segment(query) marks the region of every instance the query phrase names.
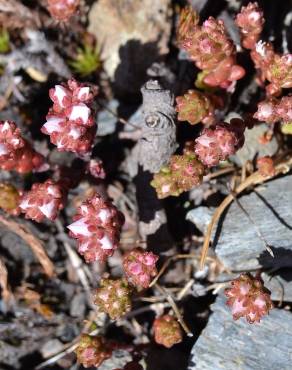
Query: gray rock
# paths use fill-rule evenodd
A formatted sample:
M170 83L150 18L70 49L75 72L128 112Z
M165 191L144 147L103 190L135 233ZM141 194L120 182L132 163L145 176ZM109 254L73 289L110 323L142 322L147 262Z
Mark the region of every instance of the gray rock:
M206 327L195 344L191 352L190 360L188 370L233 370L237 369L244 370L273 370L277 369L286 370L291 370L292 348L292 333L291 329L292 321L292 313L278 309L273 309L268 317L263 318L260 324L248 324L245 319L233 320L230 310L225 304L225 299L219 296L212 307L213 313L210 318Z
M245 195L239 198L240 202L253 221L253 224L235 201L231 205L226 214L222 216L216 231L216 235L214 241L216 255L226 267L233 271L240 271L256 269L261 267L274 268L292 267L292 224L291 220L292 200L292 176L290 175L269 182L257 187L251 194ZM263 242L258 236L256 230L255 225L272 249L275 255L274 259L266 250Z
M122 368L129 362L133 359L132 358L128 352L124 350L114 350L111 358L103 362L102 365L97 369L102 370L111 370L115 369Z
M43 345L40 350L41 353L44 358L48 358L54 355L60 351L64 348L64 346L61 341L60 341L57 339L54 339L50 340Z
M139 92L139 88L145 81L147 68L149 67L163 55L168 54L168 44L171 33L172 21L171 23L172 9L170 0L141 0L137 1L125 0L100 0L92 5L89 15L89 32L93 33L102 47L102 58L105 71L114 82L119 91L135 94Z
M189 222L190 221L195 224L195 225L203 234L205 233L214 213L214 209L202 206L201 206L191 210L187 213L186 218Z
M114 116L118 114L117 110L119 103L117 100L113 99L106 105L109 110L105 109L102 109L98 112L97 117L98 127L97 136L105 136L114 133L116 129L116 127L118 120L118 119ZM110 113L111 110L114 114Z
M244 165L246 161L254 159L257 154L259 157L266 156L271 156L275 154L278 149L278 144L275 137L269 142L263 145L259 142L259 138L267 131L267 127L264 123L256 126L251 129L247 129L245 132L245 143L243 147L239 150L237 152L235 156L231 156L233 161L240 166Z
M79 317L83 318L85 313L86 307L86 296L85 294L80 292L80 293L75 294L71 302L70 307L70 315L73 317Z

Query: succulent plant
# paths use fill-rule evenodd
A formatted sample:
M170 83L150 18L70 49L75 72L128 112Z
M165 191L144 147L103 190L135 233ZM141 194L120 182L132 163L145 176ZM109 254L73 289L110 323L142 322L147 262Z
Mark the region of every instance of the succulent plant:
M153 325L155 342L164 346L168 348L172 347L173 345L182 342L182 331L178 322L173 316L169 315L165 315L156 318Z
M273 306L270 295L270 291L264 287L263 281L258 277L254 277L248 273L242 274L231 282L231 288L225 289L225 294L228 299L226 303L231 309L234 320L244 317L250 323L260 322L261 318L269 313Z

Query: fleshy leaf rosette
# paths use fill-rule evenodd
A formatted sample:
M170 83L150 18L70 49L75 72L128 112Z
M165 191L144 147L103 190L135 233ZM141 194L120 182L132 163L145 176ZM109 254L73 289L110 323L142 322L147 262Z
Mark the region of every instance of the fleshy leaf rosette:
M250 323L260 322L261 318L269 313L273 306L270 295L270 291L264 287L263 282L259 277L254 277L248 273L244 273L231 282L231 288L225 289L225 294L228 298L226 303L231 309L234 320L244 317Z
M177 117L179 121L186 121L193 125L201 122L205 124L210 124L214 123L214 107L211 101L206 94L194 90L190 90L182 96L176 97L176 110L178 113Z
M96 291L94 295L94 302L101 310L109 315L111 319L115 320L121 317L131 310L131 289L128 283L125 279L115 279L117 280L109 279L102 279L100 283L100 287Z
M273 159L271 157L267 156L263 157L261 157L257 159L257 162L256 162L259 173L263 176L266 177L274 176L276 172L276 171Z
M231 155L235 154L238 149L241 148L244 143L244 135L245 125L243 121L239 119L232 119L230 124L226 123L220 123L213 127L203 129L202 133L200 135L195 141L194 149L196 154L202 163L207 166L211 167L219 164L220 161L225 160Z
M287 53L282 55L275 53L272 44L266 42L260 41L257 42L255 49L251 51L251 56L256 68L257 68L260 73L260 82L263 83L266 79L270 84L266 88L267 96L280 96L282 89L291 88L292 86L292 54Z
M80 2L80 0L48 0L48 9L52 17L54 18L58 21L66 21L73 16L76 12Z
M124 222L124 215L109 201L103 200L101 196L97 193L78 206L77 213L74 217L74 222L67 227L70 231L70 236L78 240L78 252L85 257L86 262L103 261L108 257L113 255L115 249L117 249L120 238L121 229Z
M245 70L240 66L236 64L236 53L235 46L232 41L228 36L223 21L214 19L213 17L209 17L201 26L197 24L197 15L188 7L182 12L178 30L178 40L179 46L186 50L192 61L194 61L197 67L205 72L203 82L210 86L219 86L223 88L228 88L237 80L241 79L245 75Z
M19 205L21 212L25 214L25 218L31 219L38 222L42 222L46 218L52 221L56 219L58 215L59 211L63 209L65 204L66 198L66 192L61 184L49 179L43 183L34 183L30 191L24 193L21 197Z
M90 153L91 151L96 131L95 112L93 108L93 99L97 92L97 90L84 84L79 83L72 79L63 85L56 85L49 93L51 99L54 103L46 118L47 120L41 129L42 132L50 136L50 141L57 146L59 151L70 151L82 155Z
M130 283L139 288L144 288L144 289L148 288L152 278L157 275L156 263L159 257L151 252L144 251L140 248L136 248L125 255L123 259L123 265L126 276Z
M86 334L82 334L77 347L75 350L78 362L85 368L92 367L99 367L104 361L112 356L112 351L110 347L106 342L104 338L100 336L93 336Z
M240 29L242 40L242 45L247 49L254 49L256 44L260 37L263 27L265 20L263 16L263 12L260 8L257 2L253 3L250 3L246 6L242 6L240 13L236 17L235 22Z
M283 124L288 124L292 123L292 96L290 95L281 98L281 101L275 98L271 98L267 100L263 101L258 104L258 111L254 114L254 118L264 122L272 124L277 122L281 122Z
M155 319L153 326L155 342L164 346L168 348L172 347L173 345L182 342L182 332L179 324L173 316L169 315L164 315Z
M10 121L0 121L0 168L3 170L9 171L13 170L20 173L28 173L34 171L41 171L46 169L45 161L43 156L35 151L27 141L23 138L19 129L14 122Z
M162 199L171 196L177 196L186 191L188 191L195 186L201 184L205 170L205 166L198 160L194 154L190 152L187 152L182 155L175 155L171 156L170 160L169 165L162 168L158 173L154 174L151 184L156 190L158 198Z

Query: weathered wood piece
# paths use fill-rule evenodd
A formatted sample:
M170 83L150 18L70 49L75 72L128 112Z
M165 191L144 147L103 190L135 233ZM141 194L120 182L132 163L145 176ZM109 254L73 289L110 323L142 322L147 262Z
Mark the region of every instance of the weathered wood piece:
M190 359L188 370L233 370L237 369L244 370L273 370L277 369L286 370L290 370L292 361L292 333L291 329L292 321L292 314L288 311L277 309L273 309L268 317L263 318L260 324L248 324L243 318L233 322L230 310L225 304L225 299L219 296L212 308L213 312L206 327L192 349Z
M292 176L290 175L269 182L263 185L259 186L249 194L238 198L241 204L248 213L253 222L246 215L235 201L233 203L222 218L217 227L216 234L214 240L215 251L218 257L224 265L233 271L238 271L256 269L261 267L272 268L292 267ZM257 234L258 229L261 234L274 252L274 258L266 251L264 243Z

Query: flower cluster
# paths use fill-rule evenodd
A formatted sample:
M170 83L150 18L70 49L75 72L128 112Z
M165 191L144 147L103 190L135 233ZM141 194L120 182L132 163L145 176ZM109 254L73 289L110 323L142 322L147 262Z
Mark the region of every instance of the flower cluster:
M20 211L19 206L20 192L13 186L9 184L1 183L0 184L0 208L4 210L6 212L15 216L19 215Z
M128 283L125 279L119 279L115 280L111 279L102 279L100 283L100 287L96 291L94 297L94 302L101 310L109 315L111 319L115 320L126 314L131 308L131 289Z
M108 257L113 255L114 251L117 247L119 242L121 229L124 222L124 215L109 201L104 201L99 194L95 194L84 202L78 208L77 213L74 217L75 222L67 227L70 231L70 235L78 240L78 250L80 254L84 255L86 262L103 261Z
M58 21L67 21L76 12L79 5L80 0L48 0L48 9L52 17L56 19Z
M266 177L274 176L276 172L273 159L271 157L267 156L263 157L261 157L257 159L257 162L256 162L259 173L263 176Z
M268 313L273 306L272 303L269 290L264 287L262 280L258 277L253 277L250 273L245 273L240 275L237 279L233 280L231 284L231 288L225 289L225 294L228 298L226 304L231 307L231 309L234 320L244 317L250 323L260 322L261 318Z
M173 345L182 342L182 332L179 324L173 316L169 315L165 315L155 319L153 326L154 330L154 336L156 343L160 344L168 348L172 347Z
M91 367L99 367L104 361L112 356L112 351L110 347L106 342L104 338L100 336L93 336L86 334L82 334L77 348L75 350L76 355L79 363L86 368Z
M175 155L171 156L170 162L168 166L163 167L157 174L155 174L151 184L157 191L158 198L162 199L171 195L176 196L180 195L182 192L190 190L193 187L199 185L202 181L205 170L204 165L197 159L195 155L190 152L187 152L182 155Z
M277 122L281 122L283 124L288 124L292 123L292 96L291 95L280 98L281 100L274 98L269 99L259 103L257 112L254 114L254 118L264 122L272 124Z
M260 8L257 2L253 3L249 3L247 6L243 6L240 13L236 17L235 22L240 29L242 40L242 45L247 49L254 49L262 31L265 20L263 16L263 12Z
M21 212L24 213L26 218L39 222L43 221L46 218L52 221L56 219L60 210L63 209L65 203L66 197L66 193L62 184L53 181L49 179L43 183L34 183L30 191L24 193L21 197L19 205Z
M123 264L124 270L128 280L135 286L139 289L140 288L148 288L149 284L150 284L151 278L157 275L156 263L159 257L151 252L146 252L139 248L136 248L125 255L123 259Z
M184 96L180 96L176 98L176 104L177 102L176 110L178 113L177 117L179 121L186 121L193 125L201 122L205 124L210 124L214 123L214 107L209 97L205 94L198 91L193 90L189 90Z
M252 50L251 55L256 67L260 73L260 82L263 83L266 79L270 84L266 88L267 96L279 96L283 88L292 88L292 54L286 54L282 55L275 53L272 44L261 41L258 41L254 50Z
M211 167L219 164L220 161L225 160L231 155L233 155L244 143L244 135L245 125L243 121L239 119L232 119L230 124L226 123L220 123L213 127L203 129L200 135L195 141L194 150L196 154L202 163L207 166Z
M178 27L178 40L179 46L186 50L191 60L193 60L198 68L205 72L203 82L210 86L219 86L223 88L228 88L233 82L242 78L246 71L240 66L236 64L236 53L235 46L227 34L223 21L214 19L213 17L209 17L201 27L198 23L198 15L189 7L183 10Z
M0 121L0 169L9 171L13 170L20 173L28 173L34 171L41 171L46 169L43 156L35 151L31 146L21 135L20 131L17 127L15 123L10 121Z
M81 84L72 79L67 84L61 85L56 85L49 93L51 99L54 103L46 118L47 120L40 131L50 136L51 142L57 146L58 150L63 151L71 151L82 155L90 153L93 143L96 131L95 114L93 107L93 99L96 94L96 90L84 84Z

